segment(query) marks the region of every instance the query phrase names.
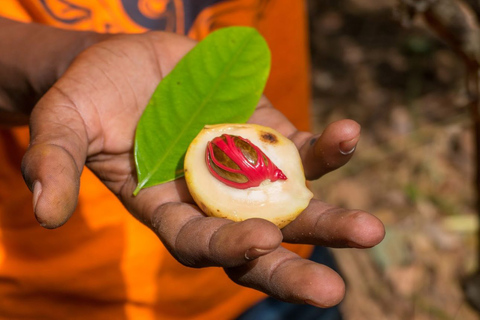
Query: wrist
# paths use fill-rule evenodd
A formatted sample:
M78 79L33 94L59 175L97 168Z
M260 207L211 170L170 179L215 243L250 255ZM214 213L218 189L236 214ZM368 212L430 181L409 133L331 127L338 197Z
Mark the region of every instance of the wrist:
M0 56L0 111L2 115L1 124L18 124L27 121L32 108L40 98L58 79L65 71L76 56L87 47L104 39L107 35L90 32L64 30L34 23L24 23L13 21L8 19L0 18L0 27L2 31L0 35L0 47L5 48Z

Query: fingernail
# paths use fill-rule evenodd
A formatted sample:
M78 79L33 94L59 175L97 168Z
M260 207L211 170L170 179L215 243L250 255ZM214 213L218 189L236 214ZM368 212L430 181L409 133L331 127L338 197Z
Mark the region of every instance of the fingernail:
M39 181L35 181L33 185L33 211L36 212L36 208L39 197L42 191L42 186L40 182Z
M306 299L308 300L303 301L307 304L320 308L325 308L325 306L314 301L310 299Z
M355 151L359 138L359 136L356 137L350 140L341 142L339 145L339 149L341 154L345 155L349 155L353 153Z
M253 260L268 253L272 251L272 250L267 249L251 248L245 252L245 259L249 261Z
M360 249L364 249L369 248L364 246L363 246L353 241L348 241L347 244L348 247L353 248Z

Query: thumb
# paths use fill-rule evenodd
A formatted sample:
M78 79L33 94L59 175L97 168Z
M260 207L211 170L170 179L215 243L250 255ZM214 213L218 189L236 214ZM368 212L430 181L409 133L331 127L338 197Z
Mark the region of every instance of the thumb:
M70 217L74 211L76 206L79 192L80 176L85 161L87 146L87 141L84 124L79 115L72 106L55 100L55 94L48 94L37 105L32 112L30 120L30 145L22 161L22 172L26 183L33 193L33 207L36 218L41 225L46 228L55 228L64 224Z
M304 163L304 168L307 179L312 180L317 179L327 173L337 169L346 164L353 155L357 144L360 138L360 125L352 120L344 119L332 123L327 126L321 135L306 142L300 149L300 153Z

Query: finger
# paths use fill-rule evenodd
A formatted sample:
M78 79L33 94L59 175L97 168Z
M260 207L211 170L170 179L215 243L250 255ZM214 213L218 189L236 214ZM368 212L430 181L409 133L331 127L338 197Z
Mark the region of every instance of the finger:
M252 219L242 222L234 222L230 220L219 218L208 217L195 205L183 179L181 179L144 189L136 196L131 195L136 186L133 179L127 182L120 195L129 211L134 213L136 217L155 232L170 252L179 262L191 267L219 266L226 267L236 266L255 259L276 249L282 243L282 233L274 224L262 219Z
M183 203L178 202L174 203L166 203L160 206L154 215L151 225L166 247L179 262L191 267L219 266L226 267L238 266L268 253L279 247L282 241L282 235L279 229L271 223L262 219L252 219L241 222L234 222L226 219L210 217L205 217L198 207Z
M38 104L34 109L30 119L30 130L31 136L30 145L23 159L22 166L22 173L28 186L33 193L33 204L35 216L41 225L47 228L55 228L64 224L72 214L76 207L79 189L80 176L86 156L87 140L84 127L81 121L68 103L58 104L63 99L57 100L54 92L50 92ZM49 103L55 100L55 104Z
M339 275L334 271L326 266L304 259L281 247L273 252L247 264L239 267L226 269L227 275L238 284L259 290L277 299L293 303L304 303L313 305L319 307L330 307L336 305L343 299L345 292L345 284Z
M385 231L383 223L376 217L366 212L358 210L349 210L334 207L316 200L312 200L307 208L291 223L281 230L285 241L293 243L303 243L334 247L343 247L366 248L374 246L382 241L385 235Z
M360 125L354 121L348 119L337 121L327 126L321 135L313 136L311 133L298 131L286 117L272 106L266 97L262 96L255 112L249 120L249 122L256 123L273 128L293 141L299 149L300 154L302 158L306 177L310 180L317 179L323 175L340 167L347 163L353 154L360 137Z
M360 138L360 125L352 120L346 119L332 123L326 127L322 134L317 136L313 136L303 133L297 133L292 139L300 146L299 151L302 158L306 177L309 180L317 179L327 173L339 168L348 162L354 153L356 146Z

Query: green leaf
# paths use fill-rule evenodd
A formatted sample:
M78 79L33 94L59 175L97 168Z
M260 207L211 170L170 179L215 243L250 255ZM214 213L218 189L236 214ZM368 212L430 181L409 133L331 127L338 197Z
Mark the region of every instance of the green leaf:
M253 113L264 89L270 69L270 51L264 39L255 29L247 27L230 27L215 31L194 47L160 83L153 94L138 124L135 139L135 158L138 182L134 195L144 188L173 180L183 175L183 162L185 153L191 141L206 124L235 123L246 122Z

